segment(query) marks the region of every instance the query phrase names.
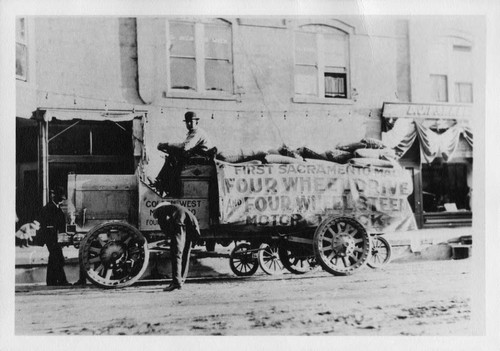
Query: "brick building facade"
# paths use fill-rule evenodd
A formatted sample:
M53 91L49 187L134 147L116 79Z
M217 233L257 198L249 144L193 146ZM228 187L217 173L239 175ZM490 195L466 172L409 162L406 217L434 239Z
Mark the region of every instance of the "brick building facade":
M483 39L481 19L459 17L425 18L339 16L324 18L260 18L68 17L36 17L18 18L16 30L17 124L17 196L16 209L21 220L28 221L45 200L47 188L64 182L68 173L133 174L139 157L148 157L147 173L154 177L164 161L155 146L160 142L182 140L185 134L183 116L186 110L194 110L201 119L200 124L211 136L222 154L263 151L285 144L291 147L305 146L321 152L366 137L381 139L388 120L409 117L384 114L384 103L399 103L408 108L415 104L449 106L459 106L470 112L460 117L445 115L417 116L439 135L460 120L483 117L475 115L480 88L476 80L485 73L473 62L482 62L484 53L476 49ZM461 153L448 160L438 157L431 163L422 162L418 143L412 144L401 157L404 165L414 174L415 192L411 201L420 226L426 226L426 213L438 211L424 206L426 194L438 191L429 185L446 174L467 197L467 188L472 188L472 148L460 139ZM435 225L470 225L471 209L464 198L459 200L460 220L441 215ZM120 128L108 120L119 120Z

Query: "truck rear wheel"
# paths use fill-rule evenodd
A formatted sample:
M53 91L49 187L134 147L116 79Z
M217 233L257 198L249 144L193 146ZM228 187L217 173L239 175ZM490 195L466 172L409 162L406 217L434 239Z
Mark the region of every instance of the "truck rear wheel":
M280 242L278 249L279 257L284 267L290 272L294 274L303 274L316 271L319 267L314 256L314 253L311 249L311 245L296 243L292 243L284 240Z
M382 267L390 262L392 253L392 249L390 243L383 237L379 235L376 235L371 238L372 240L372 245L369 260L368 258L367 264L369 267L374 269Z
M370 254L370 237L362 225L354 219L346 217L336 217L332 216L323 221L317 229L314 235L313 246L316 258L323 268L325 270L334 275L350 275L365 264Z
M127 223L121 222L109 222L97 226L87 233L80 245L79 254L79 260L81 269L92 283L103 288L120 288L132 285L135 282L142 276L147 267L149 259L149 253L146 240L142 234L134 227Z
M252 250L250 243L240 243L232 250L229 261L231 270L238 276L250 276L254 274L257 270L259 266L258 260L256 256L257 254L257 250Z
M266 243L260 244L258 256L259 265L264 272L269 275L274 275L283 273L284 266L279 257L278 243L273 242L269 244Z

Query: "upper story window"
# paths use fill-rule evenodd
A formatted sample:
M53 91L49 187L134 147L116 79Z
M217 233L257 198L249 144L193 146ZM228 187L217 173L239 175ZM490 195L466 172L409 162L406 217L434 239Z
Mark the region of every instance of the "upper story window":
M296 95L308 96L322 98L338 98L345 99L349 98L349 35L344 31L324 25L303 25L295 33L295 91Z
M430 65L431 100L437 102L473 103L473 77L472 54L472 44L468 41L464 39L456 37L442 37L434 43L429 51Z
M20 80L27 81L27 61L28 49L27 45L26 24L26 19L21 17L16 19L16 78Z
M455 102L464 103L473 103L473 93L472 86L473 77L472 54L472 47L469 45L453 45L453 65L455 82L454 80L454 94Z
M214 92L223 92L233 94L233 71L232 48L232 28L230 23L222 20L205 20L201 22L180 21L169 21L168 25L169 35L168 53L169 59L169 88L174 91L191 91L201 93L209 91Z
M448 82L447 75L431 74L430 77L431 77L432 93L432 100L435 102L447 102L448 100Z

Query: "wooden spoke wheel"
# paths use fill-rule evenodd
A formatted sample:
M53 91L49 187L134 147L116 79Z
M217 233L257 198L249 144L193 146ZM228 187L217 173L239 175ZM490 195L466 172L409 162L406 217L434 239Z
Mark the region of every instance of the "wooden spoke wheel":
M131 285L139 279L147 268L149 257L149 253L146 240L141 233L134 227L127 223L119 222L109 222L97 226L87 233L80 245L79 254L79 259L81 270L85 272L88 279L95 285L105 288L119 288Z
M279 257L279 252L277 243L273 243L269 244L264 243L260 245L258 257L259 265L266 274L271 275L281 274L285 268Z
M354 219L346 217L334 217L332 216L323 221L316 231L314 236L313 245L315 255L318 261L323 268L330 273L336 275L347 275L351 274L365 264L370 254L370 237L362 225Z
M296 274L303 274L317 270L319 266L309 245L295 243L291 243L286 241L281 241L278 249L279 257L285 268L290 272Z
M251 250L251 245L247 243L242 243L235 246L230 255L230 267L233 272L238 276L250 276L254 274L257 270L259 266L259 263L257 258L254 254L253 250ZM255 250L255 255L257 252Z
M391 258L392 253L392 249L390 244L383 236L376 235L371 238L372 240L370 255L368 259L367 264L370 268L379 268L389 263Z

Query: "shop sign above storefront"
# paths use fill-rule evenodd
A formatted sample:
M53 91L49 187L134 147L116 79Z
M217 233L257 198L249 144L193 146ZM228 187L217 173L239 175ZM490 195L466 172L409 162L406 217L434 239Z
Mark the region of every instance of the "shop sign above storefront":
M451 119L469 119L472 115L472 107L463 105L437 104L416 104L394 103L384 103L383 108L383 117L392 118L428 118Z

